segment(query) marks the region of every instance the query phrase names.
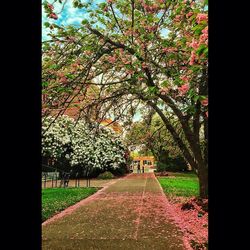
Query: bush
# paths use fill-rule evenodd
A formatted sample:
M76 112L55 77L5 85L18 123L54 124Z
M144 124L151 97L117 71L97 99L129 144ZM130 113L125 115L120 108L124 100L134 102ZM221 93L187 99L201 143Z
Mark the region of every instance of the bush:
M184 159L183 157L178 157L174 158L168 157L166 160L166 162L158 162L157 167L157 172L169 171L172 172L187 171L188 169L188 165Z
M114 176L111 172L107 171L105 172L100 174L97 178L98 179L110 179L114 178Z
M127 165L125 164L120 164L120 166L118 168L112 169L110 171L113 175L118 176L122 176L129 172L129 169Z

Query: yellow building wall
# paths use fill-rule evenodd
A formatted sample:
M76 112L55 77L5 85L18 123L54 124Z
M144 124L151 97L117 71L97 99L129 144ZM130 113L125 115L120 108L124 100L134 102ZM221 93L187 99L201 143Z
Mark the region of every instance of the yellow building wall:
M133 161L140 161L140 166L142 169L143 163L143 161L146 160L151 161L152 165L148 165L150 166L153 166L155 164L155 160L153 156L135 156L137 157L133 157Z

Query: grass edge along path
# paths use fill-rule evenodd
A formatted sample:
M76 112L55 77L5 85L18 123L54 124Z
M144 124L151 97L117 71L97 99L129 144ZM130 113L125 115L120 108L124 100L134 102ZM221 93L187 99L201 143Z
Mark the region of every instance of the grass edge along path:
M69 215L77 209L82 206L92 201L97 196L104 192L108 187L118 181L120 178L116 179L113 179L115 180L109 182L103 186L103 187L93 194L87 197L72 205L66 208L62 211L58 213L53 216L42 222L42 226L44 226L53 222L65 216Z
M42 220L43 222L50 218L59 213L68 207L73 205L81 200L86 198L98 191L101 188L91 187L84 187L82 188L53 188L43 189L42 192Z

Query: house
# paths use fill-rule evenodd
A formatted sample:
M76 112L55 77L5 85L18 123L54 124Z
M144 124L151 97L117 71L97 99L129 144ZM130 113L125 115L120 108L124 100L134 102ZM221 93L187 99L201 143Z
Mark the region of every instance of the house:
M133 159L132 163L134 171L136 171L138 163L140 164L140 168L141 170L144 165L145 171L146 172L153 172L155 168L156 170L155 164L155 160L154 156L134 156Z

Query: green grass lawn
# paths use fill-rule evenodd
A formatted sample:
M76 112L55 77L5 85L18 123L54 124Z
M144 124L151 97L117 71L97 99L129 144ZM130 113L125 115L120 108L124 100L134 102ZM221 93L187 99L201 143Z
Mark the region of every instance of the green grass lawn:
M198 196L199 192L199 184L198 179L196 175L192 173L171 173L171 176L175 176L174 177L158 177L158 179L166 195L171 196L182 196L187 197L194 196Z
M99 188L95 188L91 187L92 188L51 188L43 189L42 192L42 221L44 221L61 211L68 207L85 198L91 195L96 192Z

